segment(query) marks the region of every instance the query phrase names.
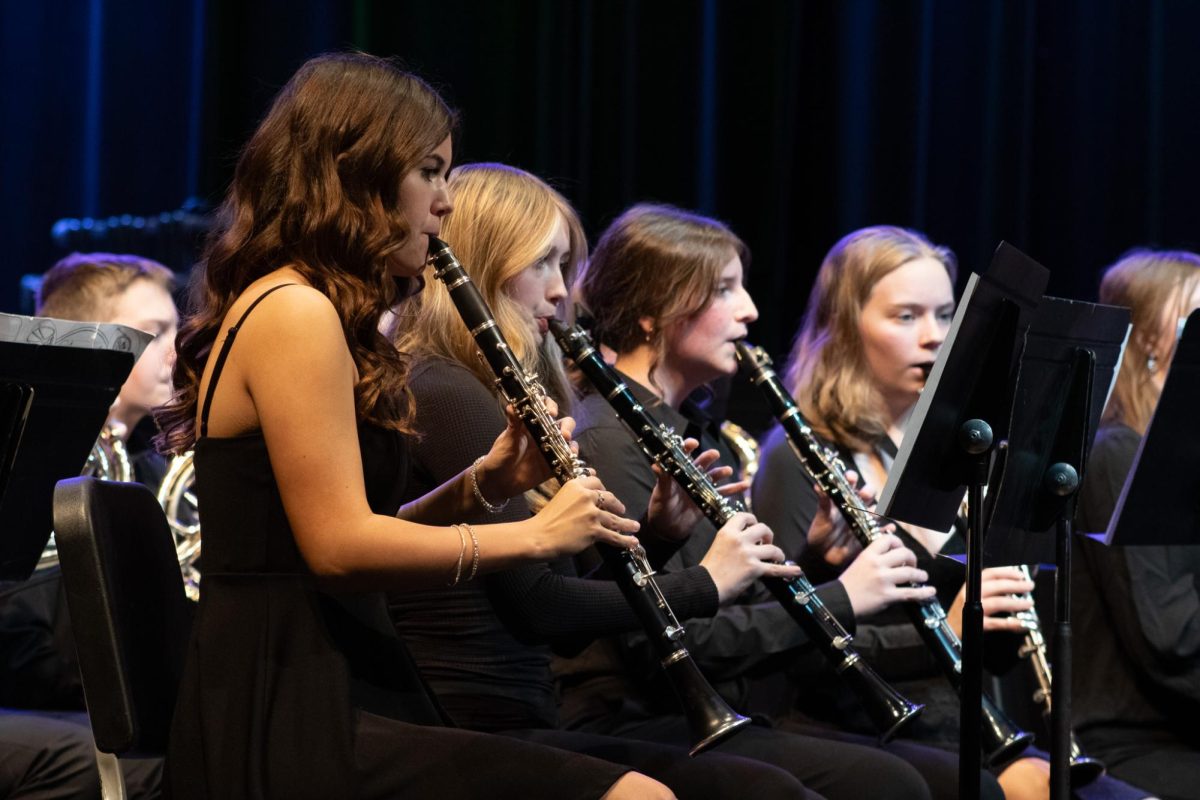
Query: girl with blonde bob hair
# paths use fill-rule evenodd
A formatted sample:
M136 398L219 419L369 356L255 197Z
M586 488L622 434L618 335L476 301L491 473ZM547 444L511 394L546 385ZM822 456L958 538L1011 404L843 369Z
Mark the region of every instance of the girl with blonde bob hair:
M754 762L710 754L692 761L686 749L560 730L549 645L634 630L639 624L614 581L579 579L568 561L525 566L488 576L487 581L416 593L393 594L389 599L393 622L445 710L462 728L506 734L633 767L663 781L681 796L736 796L747 783L765 783L768 796L801 796L802 790L788 774ZM538 376L560 408L569 406L569 394L559 351L547 326L567 298L566 284L586 255L586 242L576 213L560 194L528 172L496 163L458 166L448 183L456 205L441 232L491 308L499 328L523 368ZM411 493L416 496L466 471L485 468L485 460L473 462L507 426L521 426L510 413L507 421L491 370L480 359L477 347L444 286L427 272L424 290L397 313L396 342L413 362L409 385L415 399L414 434L408 450L413 463ZM713 615L721 598L735 594L765 568L760 560L742 553L718 554L708 565L662 577L660 587L679 617ZM689 511L668 481L661 492L663 511L647 513L645 532L668 538L684 536L699 511ZM505 502L484 496L482 511L466 522L517 522L528 518L532 507L523 496ZM623 514L620 494L602 493L603 508Z
M876 226L853 231L832 247L820 267L799 332L795 339L785 379L806 419L825 437L863 450L885 435L890 424L883 413L884 403L873 381L868 378L860 331L861 312L875 284L902 266L923 257L941 262L952 284L957 278L957 261L950 249L934 245L916 231L891 226Z
M913 230L892 226L872 226L849 233L832 247L821 264L784 378L808 424L840 452L854 479L861 475L864 496L876 494L883 486L910 411L915 404L947 332L953 314L956 261L952 252ZM864 552L839 515L827 513L828 501L818 496L778 427L765 439L753 496L755 511L774 529L783 549L818 576L853 568ZM858 620L856 642L866 657L901 671L900 691L926 706L925 715L908 732L914 738L948 749L958 746L958 701L942 676L904 660L922 645L898 608ZM961 624L962 573L937 555L962 550L960 534L908 527L896 531L938 591L956 629ZM1018 621L1001 615L1026 609L1031 605L1012 596L1033 590L1014 568L995 568L984 571L985 630L1019 630ZM1042 798L1048 794L1047 762L1021 758L997 776L1008 798ZM801 705L804 712L857 727L861 722L833 690L819 705Z

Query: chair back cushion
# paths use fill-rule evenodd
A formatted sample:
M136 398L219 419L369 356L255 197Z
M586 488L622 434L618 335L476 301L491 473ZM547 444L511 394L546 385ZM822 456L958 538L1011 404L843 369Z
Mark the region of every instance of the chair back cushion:
M187 600L171 534L163 512L151 491L141 484L109 482L84 477L59 481L54 494L54 528L87 706L97 746L101 751L125 755L159 755L164 754L191 624L192 608Z

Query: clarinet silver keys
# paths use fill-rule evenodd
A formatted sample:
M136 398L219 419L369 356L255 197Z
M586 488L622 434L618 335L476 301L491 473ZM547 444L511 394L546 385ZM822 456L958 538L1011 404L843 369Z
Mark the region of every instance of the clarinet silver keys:
M824 491L843 516L856 539L864 548L882 533L877 523L845 476L846 468L837 454L820 442L801 416L795 402L774 371L771 360L762 349L741 341L737 343L738 360L765 397L809 479ZM947 621L946 614L937 598L919 603L902 603L904 611L956 691L961 688L961 642ZM987 766L1005 765L1020 755L1033 741L1033 735L1022 731L1005 716L986 693L982 697L982 752Z
M706 473L697 467L684 450L682 440L675 432L653 419L637 401L615 371L604 362L581 329L552 321L550 327L561 347L610 405L636 438L647 457L675 479L712 523L719 528L743 509L721 495ZM924 706L911 703L885 682L851 646L852 637L823 603L809 580L802 575L790 581L768 576L760 580L856 692L883 741L889 740L907 723L920 714Z
M749 718L737 714L708 683L682 642L684 630L669 605L640 546L634 552L600 544L596 545L655 649L662 667L678 697L688 721L692 739L690 753L694 755L725 739L750 723ZM587 474L586 465L574 454L551 415L545 409L546 394L536 375L528 374L511 351L483 297L445 242L431 236L428 263L435 268L435 277L446 285L454 304L496 378L496 384L505 401L512 406L543 453L556 478L562 483Z
M1025 627L1025 637L1018 654L1028 661L1038 687L1035 691L1032 698L1040 709L1045 722L1049 726L1051 717L1051 691L1052 677L1046 642L1041 630L1040 619L1035 607L1031 605L1030 609L1012 614ZM1072 731L1070 738L1070 750L1069 769L1072 788L1077 788L1092 783L1106 772L1106 764L1084 753ZM1018 569L1026 580L1034 580L1028 565L1018 565ZM1015 596L1033 602L1032 593Z

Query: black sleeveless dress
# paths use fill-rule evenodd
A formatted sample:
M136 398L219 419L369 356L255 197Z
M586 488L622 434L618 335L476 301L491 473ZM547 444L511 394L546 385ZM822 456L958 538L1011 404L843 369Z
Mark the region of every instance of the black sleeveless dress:
M196 485L205 539L201 596L173 721L167 768L169 796L183 798L497 797L562 796L599 797L628 769L595 759L507 739L442 727L442 718L390 623L382 594L333 594L319 589L296 547L261 434L224 438L205 437L212 387L201 410L201 437L195 447ZM375 513L394 515L404 490L406 467L402 434L360 424L359 436L368 500ZM214 388L238 326L232 328L209 381Z

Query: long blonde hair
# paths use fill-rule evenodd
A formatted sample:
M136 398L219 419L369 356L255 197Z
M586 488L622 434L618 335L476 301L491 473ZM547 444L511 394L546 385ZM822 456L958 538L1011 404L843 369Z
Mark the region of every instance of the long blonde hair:
M561 194L529 172L501 164L482 163L456 167L448 181L455 209L443 223L442 234L493 311L501 332L523 367L537 373L550 394L565 410L570 394L557 344L547 335L539 348L524 310L505 292L509 283L547 252L558 218L565 220L571 246L563 277L567 286L587 253L586 237L576 212ZM459 362L490 388L495 377L478 356L478 350L444 286L427 270L424 289L400 307L394 337L398 349L412 356L437 356Z
M1161 392L1154 384L1148 361L1150 343L1156 342L1156 369L1166 369L1174 349L1174 326L1176 318L1185 312L1188 299L1200 281L1200 255L1185 251L1159 251L1137 249L1129 252L1104 272L1099 289L1100 303L1130 307L1132 315L1132 333L1111 397L1103 415L1103 422L1124 424L1144 435Z
M914 260L931 257L944 265L953 284L957 275L956 259L950 249L934 245L917 231L891 226L875 226L857 230L840 239L826 255L818 273L786 368L785 379L807 421L824 437L856 449L870 449L886 434L882 399L871 377L864 353L859 326L861 312L876 284L891 272Z

